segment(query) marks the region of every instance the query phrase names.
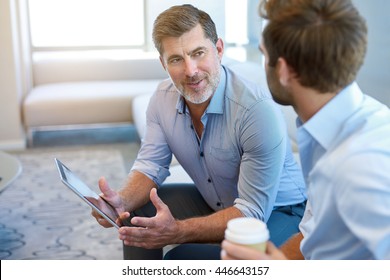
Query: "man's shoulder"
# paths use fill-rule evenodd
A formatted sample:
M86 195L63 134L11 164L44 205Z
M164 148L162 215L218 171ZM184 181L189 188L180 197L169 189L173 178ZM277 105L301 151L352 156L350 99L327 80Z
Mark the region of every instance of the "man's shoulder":
M333 145L329 149L325 164L329 169L329 166L334 166L335 173L332 175L340 181L344 178L349 178L348 175L355 176L358 174L361 176L368 175L372 178L379 177L378 172L384 171L383 166L389 165L390 148L389 141L387 136L390 135L390 116L388 110L384 109L382 112L373 110L370 108L365 112L357 112L346 121L341 128L336 138L332 141ZM390 179L388 171L386 169L386 178Z
M227 79L225 95L228 99L238 104L240 104L246 107L249 107L256 103L260 101L273 99L271 95L266 84L262 85L260 82L256 82L243 75L246 73L242 73L234 70L229 67L225 67Z
M168 91L174 89L174 86L170 78L166 78L168 79L163 80L158 84L157 91Z
M169 108L174 106L175 107L178 101L179 94L175 87L169 78L165 80L161 81L154 92L150 94L149 108L154 110L158 110L158 108Z
M166 79L162 81L161 81L157 87L153 95L153 99L156 100L156 99L160 101L157 102L159 102L163 100L167 100L169 96L176 100L179 95L179 93L174 85L171 80L172 79Z

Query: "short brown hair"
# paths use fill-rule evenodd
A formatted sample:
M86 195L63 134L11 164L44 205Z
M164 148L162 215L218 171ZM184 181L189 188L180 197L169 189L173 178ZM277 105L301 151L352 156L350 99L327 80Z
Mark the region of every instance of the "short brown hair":
M162 40L167 37L179 37L191 30L198 24L200 24L204 32L206 38L210 39L215 44L218 42L218 37L215 25L210 16L205 12L189 4L173 6L160 14L156 19L154 23L152 37L156 48L161 55L164 51L162 47Z
M365 21L360 15L350 0L261 0L259 7L259 15L269 20L263 32L263 42L269 56L269 66L274 68L279 57L283 57L296 73L301 85L313 88L321 92L333 92L348 85L355 80L358 71L363 63L367 47L367 29Z

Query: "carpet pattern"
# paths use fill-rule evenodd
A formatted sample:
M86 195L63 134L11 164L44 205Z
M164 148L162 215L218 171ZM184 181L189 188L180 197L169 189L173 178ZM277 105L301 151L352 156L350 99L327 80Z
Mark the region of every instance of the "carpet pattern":
M54 162L54 157L58 158L99 194L97 183L99 177L105 176L112 187L116 188L121 186L126 175L122 157L118 150L82 150L51 152L51 151L23 153L16 155L22 163L23 170L21 175L0 195L0 259L46 259L67 260L90 259L112 260L123 259L122 244L115 229L103 229L91 215L91 209L60 181L58 172Z

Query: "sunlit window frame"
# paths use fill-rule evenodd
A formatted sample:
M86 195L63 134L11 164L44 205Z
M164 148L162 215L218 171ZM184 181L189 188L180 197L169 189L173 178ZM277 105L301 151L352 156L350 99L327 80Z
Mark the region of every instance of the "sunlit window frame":
M33 54L34 52L63 51L67 51L100 50L133 50L131 49L138 50L143 50L147 48L148 43L146 31L147 29L147 21L144 15L144 28L143 32L144 42L143 44L121 45L106 45L102 46L98 45L73 46L34 46L32 40L31 36L31 31L29 15L29 0L24 0L26 9L25 13L28 19L27 21L28 27L27 25L29 40L30 48ZM143 2L143 14L147 13L146 8L146 1L142 0Z
M91 46L71 47L67 46L63 47L34 47L31 43L31 34L27 34L30 40L29 47L32 56L40 55L39 57L57 53L73 53L78 56L85 54L85 51L96 51L91 55L116 56L114 57L122 56L133 57L134 53L143 53L147 54L156 52L151 37L150 31L152 22L147 18L150 11L149 9L153 2L159 0L144 0L144 28L143 32L144 36L144 45L120 46L111 45L101 46ZM248 44L245 45L246 41L242 41L237 43L227 42L224 36L227 34L218 34L225 40L225 48L236 53L239 55L233 54L234 57L237 56L239 60L243 61L247 59L247 53L252 49L257 47L257 41L253 42L253 36L257 37L258 32L256 29L256 33L254 36L253 27L249 24L246 30L248 37ZM248 11L248 22L253 21L253 15L250 19L249 12L253 12L254 5L257 5L257 0L245 0ZM226 0L225 4L229 1L238 1L235 3L242 3L243 0ZM28 8L26 3L25 11L24 13L28 15ZM16 0L21 1L28 2L28 0ZM77 52L82 50L84 54ZM28 16L26 20L28 26ZM232 19L224 19L228 21ZM197 0L194 5L197 5Z

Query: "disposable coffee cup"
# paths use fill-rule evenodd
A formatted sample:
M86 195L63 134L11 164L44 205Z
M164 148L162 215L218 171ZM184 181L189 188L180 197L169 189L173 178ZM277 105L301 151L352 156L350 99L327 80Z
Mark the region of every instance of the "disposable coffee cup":
M269 238L269 232L265 223L260 220L253 218L245 217L240 218L236 218L231 220L227 223L227 228L225 231L225 239L233 243L242 245L250 247L260 251L265 252L266 247L266 243Z

